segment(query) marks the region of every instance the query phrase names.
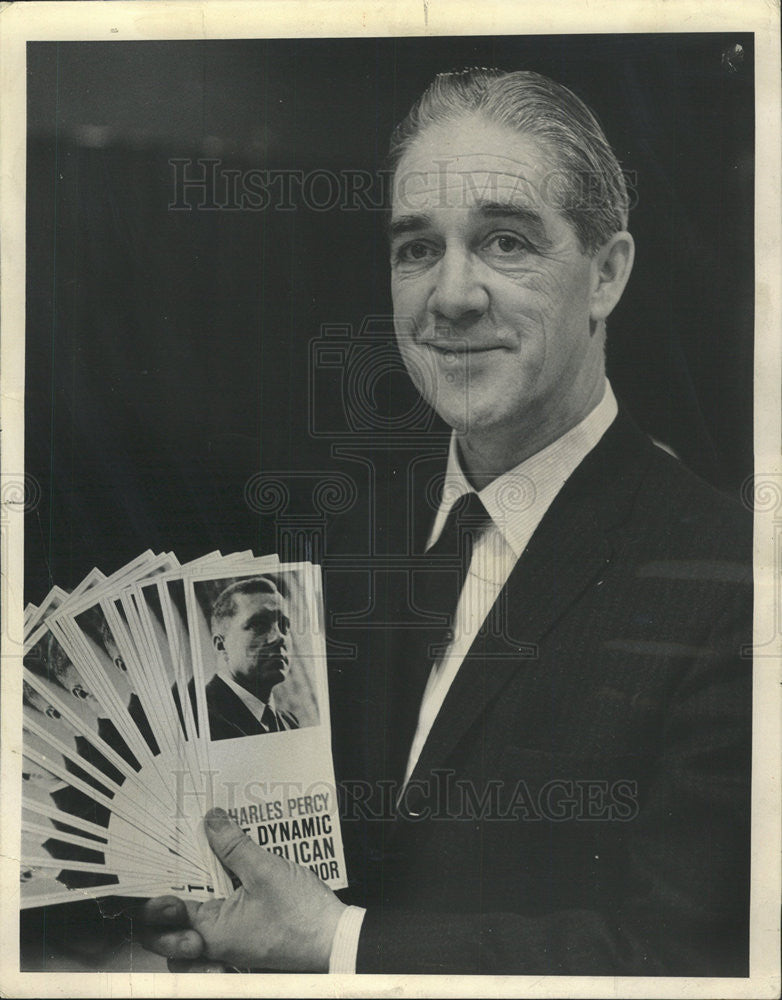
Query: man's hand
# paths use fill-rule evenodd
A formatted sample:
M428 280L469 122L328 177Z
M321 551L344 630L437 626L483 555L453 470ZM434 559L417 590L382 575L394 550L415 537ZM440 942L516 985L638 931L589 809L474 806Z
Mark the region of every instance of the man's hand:
M284 971L327 972L333 939L340 916L346 908L329 888L310 871L258 847L223 810L212 810L207 814L205 825L209 843L221 862L241 880L242 885L227 899L196 903L168 895L147 901L142 912L147 926L144 942L145 947L169 959L170 971L224 971L223 965Z

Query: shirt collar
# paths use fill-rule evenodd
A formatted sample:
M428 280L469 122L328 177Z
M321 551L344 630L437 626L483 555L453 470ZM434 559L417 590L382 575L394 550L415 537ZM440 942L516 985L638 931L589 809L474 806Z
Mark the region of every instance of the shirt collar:
M619 409L610 384L606 378L604 393L600 401L583 420L555 441L494 480L478 493L493 523L518 558L529 541L531 527L535 526L571 474L598 442L614 420ZM456 434L452 432L441 502L429 537L427 549L437 541L452 507L461 496L473 490L460 463Z
M224 682L241 700L258 722L261 722L263 713L267 705L235 681L229 672L225 671L219 671L218 675ZM269 696L268 706L274 711L273 697L273 693Z

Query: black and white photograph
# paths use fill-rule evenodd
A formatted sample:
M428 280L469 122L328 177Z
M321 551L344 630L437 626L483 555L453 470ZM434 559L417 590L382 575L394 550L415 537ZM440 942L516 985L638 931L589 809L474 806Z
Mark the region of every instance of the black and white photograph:
M291 594L288 588L297 581L279 575L264 574L248 577L195 581L193 587L199 611L199 636L205 703L211 741L294 730L318 724L319 719L312 653L301 653L298 647L305 642L310 630L300 605L308 595L299 587Z
M197 717L207 720L204 749L208 765L205 784L212 807L222 809L250 843L307 868L332 889L343 889L347 884L340 826L339 801L332 760L328 684L319 569L307 564L278 563L261 572L242 573L234 563L235 577L202 568L184 577L188 629L194 670L189 700L195 700ZM220 867L214 866L215 892L232 887Z
M781 524L782 518L779 7L727 1L719 14L688 2L631 1L622 19L604 3L400 4L395 15L382 5L118 1L14 4L0 12L5 86L2 124L3 576L2 742L3 988L15 996L41 996L41 974L61 973L64 995L130 994L152 973L156 996L180 995L193 982L204 995L531 996L779 996Z

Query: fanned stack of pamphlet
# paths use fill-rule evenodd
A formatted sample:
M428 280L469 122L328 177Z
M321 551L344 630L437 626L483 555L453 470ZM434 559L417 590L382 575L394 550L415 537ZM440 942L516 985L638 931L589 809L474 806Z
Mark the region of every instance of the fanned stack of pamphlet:
M207 845L202 819L208 808L220 805L263 847L310 869L334 889L347 885L331 752L321 570L309 563L282 564L276 556L257 558L250 553L212 554L182 566L172 554L145 553L107 578L96 568L70 594L55 587L40 605L26 608L23 678L23 750L21 896L23 907L108 895L145 896L171 893L200 901L229 894L233 882Z

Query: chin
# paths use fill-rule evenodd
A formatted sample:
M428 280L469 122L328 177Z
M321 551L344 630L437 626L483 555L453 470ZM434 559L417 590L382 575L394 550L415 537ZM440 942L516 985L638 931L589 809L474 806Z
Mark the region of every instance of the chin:
M483 407L473 407L468 410L463 406L460 410L453 407L440 407L437 411L439 416L460 436L468 436L490 430L493 426L500 423L495 406L489 404Z
M458 433L463 433L477 422L482 422L483 418L480 411L476 411L474 407L469 407L464 394L460 394L457 398L453 398L453 393L441 393L432 398L426 399L441 419Z
M286 678L289 672L289 668L288 664L282 664L277 663L268 666L265 674L270 680L274 680L277 683Z
M488 430L493 426L502 426L527 407L525 395L518 384L510 384L508 379L476 379L469 383L462 381L457 384L438 383L436 394L426 397L429 403L446 423L460 434Z

